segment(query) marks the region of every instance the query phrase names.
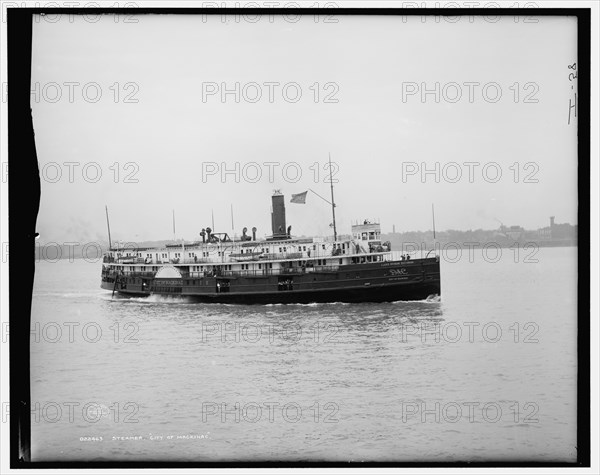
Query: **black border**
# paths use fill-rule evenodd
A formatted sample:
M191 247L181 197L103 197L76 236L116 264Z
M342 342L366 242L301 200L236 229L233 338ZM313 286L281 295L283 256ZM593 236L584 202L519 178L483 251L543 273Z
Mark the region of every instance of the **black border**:
M339 8L335 9L303 8L94 8L7 8L8 81L10 88L8 103L8 131L9 195L9 214L12 218L9 230L10 254L19 257L19 265L10 265L9 274L10 290L9 294L10 316L9 354L11 415L10 426L10 467L14 469L57 468L257 468L346 467L352 468L385 467L591 467L590 439L590 238L590 73L591 51L591 9L578 8L500 9L468 8L451 9L429 8ZM549 16L571 16L577 18L578 108L578 316L577 435L577 463L532 462L353 462L349 463L320 461L238 462L30 462L30 317L34 270L35 229L41 190L30 104L33 14L97 14L233 14L237 13L269 15L293 14L308 15L329 13L335 15L381 15L404 16L437 15L441 16L522 15L526 12L536 17Z

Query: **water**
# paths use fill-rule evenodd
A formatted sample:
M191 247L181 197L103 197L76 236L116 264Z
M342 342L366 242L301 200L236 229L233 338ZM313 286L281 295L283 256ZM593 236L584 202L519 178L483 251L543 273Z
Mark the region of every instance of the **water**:
M271 460L354 461L458 461L515 460L576 461L576 248L546 248L536 254L537 263L523 263L524 257L504 248L500 262L487 262L476 252L472 263L466 254L455 264L442 259L442 300L377 304L340 304L241 306L195 304L177 298L111 299L111 293L99 289L101 264L81 260L37 263L32 316L32 460L251 461Z

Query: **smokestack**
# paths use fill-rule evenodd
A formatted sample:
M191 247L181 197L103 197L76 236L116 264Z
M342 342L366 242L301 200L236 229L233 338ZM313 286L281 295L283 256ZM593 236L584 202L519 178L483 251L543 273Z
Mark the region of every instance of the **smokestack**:
M550 227L553 227L555 224L555 218L556 217L552 216L550 218Z
M272 231L273 237L286 238L286 219L285 210L284 195L276 191L272 198Z
M256 233L257 229L258 228L254 227L252 229L252 241L256 241Z

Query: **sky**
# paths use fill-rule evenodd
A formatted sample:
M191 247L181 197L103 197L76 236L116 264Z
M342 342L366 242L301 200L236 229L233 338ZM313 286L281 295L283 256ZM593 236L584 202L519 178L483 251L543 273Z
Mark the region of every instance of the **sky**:
M334 166L337 233L349 233L351 222L378 218L385 233L431 229L431 204L435 205L436 229L494 229L501 223L534 229L548 225L551 214L559 222L577 223L577 119L568 112L578 85L568 66L576 62L576 19L563 17L538 17L536 24L506 16L496 22L464 17L453 23L442 18L359 16L318 17L257 19L230 16L152 15L89 18L64 16L33 21L32 105L37 153L42 176L42 195L37 227L43 242L106 241L105 205L109 210L113 240L141 241L173 238L172 209L176 217L176 237L194 241L214 217L216 232L232 232L232 216L236 235L256 225L259 238L270 233L270 197L275 189L286 195L287 219L294 235L330 235L331 207L314 193L309 193L305 205L288 203L292 195L309 189L330 200L327 172L329 153Z

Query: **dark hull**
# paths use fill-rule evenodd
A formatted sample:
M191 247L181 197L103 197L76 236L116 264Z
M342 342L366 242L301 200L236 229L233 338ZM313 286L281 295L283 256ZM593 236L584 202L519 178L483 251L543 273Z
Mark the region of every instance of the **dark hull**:
M200 303L254 304L318 303L341 302L353 303L368 302L386 302L408 300L423 300L434 295L440 295L440 286L433 284L399 284L395 285L384 285L362 288L347 288L319 290L248 293L233 293L190 295L159 293L148 293L119 291L118 294L122 296L141 296L158 295L171 296L175 295Z
M381 264L343 266L338 273L311 273L289 276L293 281L292 289L278 285L279 280L287 277L275 276L253 276L186 278L180 282L162 283L162 285L173 285L167 289L159 287L156 282L134 277L121 278L125 284L108 279L102 282L101 288L115 292L123 296L147 296L154 295L183 297L194 302L237 304L269 304L346 302L350 303L422 300L434 295L441 295L439 260L434 258L411 261L404 261ZM217 282L228 281L226 291L217 288Z

